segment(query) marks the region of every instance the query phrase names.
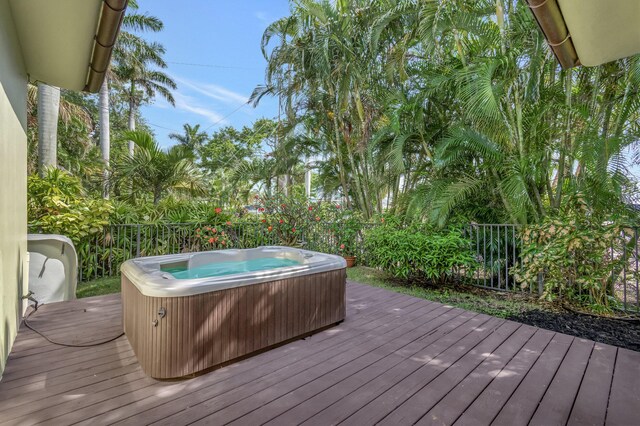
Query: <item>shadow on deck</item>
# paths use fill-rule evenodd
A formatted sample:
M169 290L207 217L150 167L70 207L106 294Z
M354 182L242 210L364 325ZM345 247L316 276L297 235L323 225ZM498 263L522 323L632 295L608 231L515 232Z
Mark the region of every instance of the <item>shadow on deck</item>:
M98 347L72 348L53 345L23 326L14 345L0 387L0 424L33 424L43 422L57 424L185 424L189 423L218 424L353 424L505 424L611 424L628 425L640 423L640 353L601 344L351 282L347 287L347 318L344 324L187 381L159 382L144 375L125 336ZM52 338L76 343L98 341L116 335L122 330L119 294L46 305L29 321Z

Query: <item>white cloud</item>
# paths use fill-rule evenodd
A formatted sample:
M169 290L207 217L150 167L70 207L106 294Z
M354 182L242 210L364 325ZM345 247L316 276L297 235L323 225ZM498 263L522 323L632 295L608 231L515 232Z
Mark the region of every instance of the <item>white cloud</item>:
M227 122L222 115L217 112L199 104L194 98L182 94L178 92L174 92L175 104L176 109L188 112L207 118L210 122L214 123L227 124Z
M215 100L237 105L245 103L248 101L248 96L243 95L218 85L210 83L202 83L176 77L175 80L181 85L210 98Z
M254 15L261 23L266 24L270 24L270 21L266 12L261 11L257 11Z

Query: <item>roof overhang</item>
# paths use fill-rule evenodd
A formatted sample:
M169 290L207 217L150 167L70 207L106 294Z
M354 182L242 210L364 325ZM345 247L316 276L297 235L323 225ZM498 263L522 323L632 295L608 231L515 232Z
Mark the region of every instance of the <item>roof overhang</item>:
M17 30L26 69L31 81L40 81L51 85L73 90L94 92L98 91L104 78L127 4L127 0L9 0L13 19Z
M636 0L527 0L536 19L555 55L564 69L580 65L594 66L640 53L640 1Z

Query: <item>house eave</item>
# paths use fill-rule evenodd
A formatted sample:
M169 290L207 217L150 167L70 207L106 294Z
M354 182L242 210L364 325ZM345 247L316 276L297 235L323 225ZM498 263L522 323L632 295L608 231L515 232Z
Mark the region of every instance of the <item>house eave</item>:
M41 82L71 90L96 92L102 83L127 5L127 0L9 0L13 19L15 23L26 70L31 82Z
M566 69L580 65L594 66L634 55L640 53L640 26L637 21L640 16L640 1L633 0L527 0L529 6L550 46L562 67Z

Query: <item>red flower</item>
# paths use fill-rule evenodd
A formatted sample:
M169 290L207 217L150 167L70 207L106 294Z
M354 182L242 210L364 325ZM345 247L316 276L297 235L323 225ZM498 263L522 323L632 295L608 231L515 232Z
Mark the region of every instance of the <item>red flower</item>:
M209 238L208 242L210 243L214 243L214 238Z
M337 209L340 209L341 207L338 203L336 206Z
M308 208L309 211L312 211L313 209L312 205L311 207L310 205Z
M261 221L262 223L266 223L266 219L262 219Z
M218 207L216 208L214 209L216 210L214 210L216 214L220 214L222 211L222 209Z
M228 222L227 220L226 225L231 226L232 224L229 220Z
M296 233L294 232L296 232L296 228L292 228L292 232Z
M280 224L283 224L284 221L281 219L279 221Z
M265 210L265 209L261 207L261 208L258 209L259 212L264 212Z
M226 240L225 242L224 240L219 243L224 246L225 244L226 246Z
M217 229L215 228L209 230L215 234L216 232L217 234Z
M271 232L273 228L274 227L270 226L267 228L269 232Z
M344 244L341 244L340 247L341 250L344 250L345 246Z

